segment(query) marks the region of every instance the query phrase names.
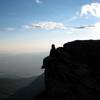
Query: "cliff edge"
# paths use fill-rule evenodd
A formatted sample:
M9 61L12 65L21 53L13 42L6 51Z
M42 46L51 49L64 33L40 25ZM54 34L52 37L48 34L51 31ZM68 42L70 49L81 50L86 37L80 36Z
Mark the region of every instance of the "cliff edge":
M37 97L37 100L41 99L48 100L53 100L51 99L58 100L100 100L100 40L79 40L75 41L69 42L63 45L63 47L55 48L55 44L54 46L53 44L50 53L50 55L43 60L43 64L42 68L44 69L46 90L41 94Z

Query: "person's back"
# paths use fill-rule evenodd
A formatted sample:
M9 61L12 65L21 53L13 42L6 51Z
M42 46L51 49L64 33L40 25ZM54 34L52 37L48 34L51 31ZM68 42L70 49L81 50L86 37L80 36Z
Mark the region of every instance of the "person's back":
M52 44L50 52L50 56L54 56L56 51L55 46L56 45Z

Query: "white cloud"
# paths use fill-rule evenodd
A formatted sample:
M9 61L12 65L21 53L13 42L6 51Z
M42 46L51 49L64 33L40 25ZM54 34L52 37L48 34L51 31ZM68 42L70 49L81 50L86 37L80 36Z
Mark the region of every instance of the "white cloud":
M58 29L66 29L65 25L63 23L53 22L48 21L50 22L45 22L35 23L31 25L32 28L43 29L49 30Z
M27 29L31 29L33 28L29 25L23 25L22 28Z
M90 13L92 16L99 17L100 17L100 3L96 3L98 2L94 3L88 4L82 6L81 11L80 17L81 16L85 16L83 15L88 16Z
M38 4L42 4L43 2L39 0L35 0L36 3Z
M67 28L64 24L59 22L47 21L48 22L43 22L35 23L28 25L24 25L16 29L14 27L10 27L0 28L0 31L13 31L23 29L28 29L26 30L35 29L40 29L49 30L62 29L66 29Z

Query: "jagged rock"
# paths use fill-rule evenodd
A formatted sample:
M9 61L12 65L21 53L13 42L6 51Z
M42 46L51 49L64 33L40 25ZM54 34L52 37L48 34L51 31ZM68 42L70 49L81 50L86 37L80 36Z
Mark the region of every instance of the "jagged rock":
M100 100L100 40L85 40L81 41L77 40L78 41L75 41L64 44L64 46L56 49L54 50L54 49L50 51L52 55L50 55L44 59L43 68L45 69L44 74L45 72L45 81L46 89L43 95L39 97L45 100L50 100L52 99L57 100L55 99L62 100Z

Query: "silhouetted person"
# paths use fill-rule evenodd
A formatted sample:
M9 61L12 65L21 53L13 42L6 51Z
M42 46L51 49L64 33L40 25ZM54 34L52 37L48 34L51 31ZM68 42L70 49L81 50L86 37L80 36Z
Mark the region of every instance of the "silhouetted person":
M50 52L50 56L55 56L56 52L55 46L56 45L52 44Z
M48 65L51 60L55 57L56 53L55 45L53 44L52 44L50 52L50 55L47 57L43 59L43 66L40 68L44 69L49 66L50 65Z

